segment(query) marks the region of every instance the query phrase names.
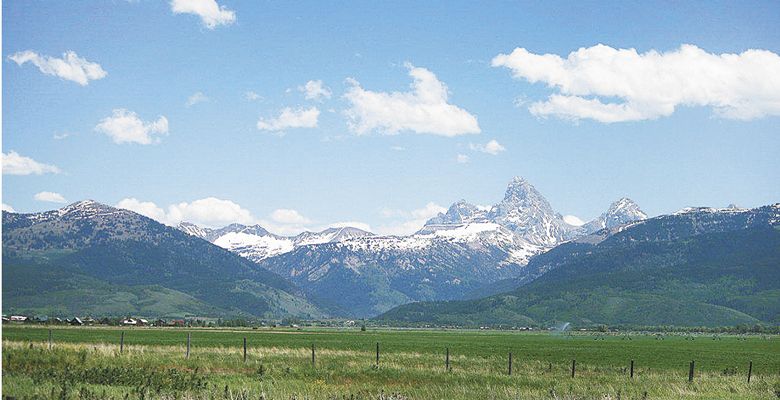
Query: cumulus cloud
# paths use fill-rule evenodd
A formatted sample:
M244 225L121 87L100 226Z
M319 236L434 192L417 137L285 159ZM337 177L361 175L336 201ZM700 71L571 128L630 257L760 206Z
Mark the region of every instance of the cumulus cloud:
M196 104L206 102L210 99L201 92L196 92L188 98L185 104L188 108Z
M203 198L189 203L183 202L169 206L168 211L168 219L179 222L186 221L210 227L223 226L232 223L250 224L254 223L255 219L250 212L234 202L213 197Z
M505 147L495 140L491 140L485 144L470 144L469 146L471 150L485 153L493 155L497 155L507 149Z
M34 194L34 199L37 201L47 202L60 203L66 203L66 200L60 193L45 191Z
M500 54L492 60L493 67L505 67L511 70L514 77L534 83L543 82L556 91L546 100L531 103L528 108L532 114L542 117L552 116L569 120L590 119L605 123L654 119L671 115L678 106L699 106L712 108L716 115L724 118L744 120L780 115L780 56L772 51L751 49L738 54L729 53L717 54L709 53L693 45L686 44L675 50L666 52L650 51L639 53L634 49L617 49L600 44L572 52L565 59L555 54L534 54L523 48L517 48L509 54Z
M323 99L327 99L331 98L332 94L331 90L323 84L322 80L310 80L304 85L298 87L298 90L304 93L306 99L311 100L315 100L320 101Z
M16 212L14 208L11 206L5 203L2 203L2 211L11 212Z
M466 164L470 162L470 158L468 155L462 154L458 154L456 157L456 162L460 164Z
M175 225L175 223L170 223L170 222L165 211L154 203L141 201L135 198L126 198L119 201L115 206L118 208L126 209L137 213L158 221L158 222Z
M166 117L161 116L155 121L145 122L140 119L135 112L124 109L115 109L110 117L104 118L95 128L96 131L106 134L117 144L130 143L136 143L145 145L160 142L158 135L163 135L168 133L168 121Z
M4 175L40 175L48 173L52 173L56 174L62 171L56 166L38 162L31 158L23 156L14 151L10 151L9 153L2 153L2 171Z
M297 211L292 209L277 209L271 213L270 217L273 221L277 223L288 224L307 224L312 221L302 215Z
M357 134L364 134L374 130L389 134L396 134L402 131L411 131L416 133L440 135L450 137L459 135L481 133L476 117L463 109L448 103L448 87L429 70L407 64L409 74L413 79L410 92L376 92L363 89L355 79L348 79L349 88L344 97L351 105L345 112L349 120L350 129Z
M88 85L90 80L96 80L104 78L108 74L98 63L90 62L85 59L80 57L74 51L68 51L64 53L62 58L41 55L31 50L26 50L10 55L9 58L20 66L28 62L34 65L43 73L49 75L57 76L63 79L73 81L83 86Z
M564 215L563 218L564 222L570 225L575 226L581 226L585 224L586 223L576 216L572 215Z
M378 227L377 233L385 235L408 235L416 232L421 229L427 220L443 212L447 212L447 209L433 202L429 202L424 207L410 211L395 209L391 209L385 208L379 211L382 218L393 219L390 223L384 224Z
M288 107L283 109L278 117L266 119L261 118L257 123L257 129L278 132L293 128L316 128L318 124L318 119L320 112L318 108L312 107L306 109L302 108L294 109Z
M133 198L126 198L117 203L116 207L130 210L169 225L174 226L183 221L189 222L208 227L221 227L233 223L239 223L249 225L255 223L256 219L250 212L232 201L212 197L208 197L190 202L182 202L168 206L167 211L152 202L146 202Z
M235 21L236 17L235 12L226 8L224 5L220 6L216 0L172 0L170 3L173 14L191 14L199 16L206 27L213 30L220 25L230 25Z

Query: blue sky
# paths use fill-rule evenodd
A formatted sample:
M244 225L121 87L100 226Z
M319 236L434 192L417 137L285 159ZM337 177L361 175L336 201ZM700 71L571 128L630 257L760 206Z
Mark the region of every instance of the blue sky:
M780 5L776 2L668 2L562 3L356 2L275 2L218 0L222 13L188 12L186 1L119 1L3 2L3 204L23 213L61 207L57 202L91 198L111 205L122 202L168 222L186 218L211 226L230 221L259 222L282 234L342 222L361 222L382 233L403 233L440 208L460 199L483 205L497 203L512 176L522 175L537 187L560 213L592 219L623 195L632 198L651 216L695 205L752 207L780 201L780 91L776 58L780 50ZM610 57L612 50L637 49L638 62L626 61L626 68L652 66L657 75L616 68L590 78L584 61L558 73L539 58L510 57L504 65L495 65L494 58L518 48L533 56L567 57L582 47L590 58ZM69 51L102 70L93 79L44 73L30 56L47 63ZM57 169L13 172L4 161L11 152ZM306 96L305 84L321 80L323 91ZM420 73L420 93L412 94L413 73ZM142 131L123 132L136 117ZM720 54L734 54L738 62L726 65ZM650 50L680 57L643 57ZM436 97L438 85L447 85L446 99ZM574 101L561 105L552 100L557 94ZM695 45L698 51L681 52L683 44ZM748 58L747 49L763 50ZM290 117L277 120L286 108ZM713 75L697 72L712 67Z

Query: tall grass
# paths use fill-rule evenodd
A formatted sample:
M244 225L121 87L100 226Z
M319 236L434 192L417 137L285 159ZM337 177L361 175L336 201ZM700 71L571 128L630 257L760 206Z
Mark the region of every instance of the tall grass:
M138 344L129 340L141 331L126 332L125 351L120 355L118 344L102 341L56 342L50 351L45 340L21 340L18 332L8 336L4 330L3 353L3 395L23 399L422 399L744 399L778 398L780 394L780 377L766 367L759 369L762 358L758 358L751 383L746 382L746 368L735 367L745 354L754 355L751 349L768 350L767 359L777 359L777 338L766 339L734 340L731 346L699 346L697 361L722 359L723 368L714 368L715 364L698 369L693 384L687 381L687 364L658 367L637 363L634 380L628 378L627 363L612 363L615 354L622 356L657 342L635 340L629 345L620 339L596 340L587 337L577 341L586 356L597 350L604 352L604 362L592 357L577 358L576 378L570 378L570 361L556 358L553 348L560 340L544 335L532 336L536 344L545 343L548 351L536 353L515 352L512 377L507 374L507 355L499 348L488 352L465 348L469 343L483 351L485 337L475 332L446 333L458 346L450 346L450 372L444 368L443 342L434 349L392 345L396 335L420 346L428 332L380 332L388 345L383 345L380 364L376 366L373 346L355 346L353 333L335 332L311 333L325 335L328 339L317 342L317 363L312 367L310 343L296 346L298 334L257 334L248 350L248 362L244 363L239 341L218 344L209 331L193 332L193 347L190 359L184 359L185 344ZM70 330L86 338L95 334L94 330ZM168 335L170 331L145 330L155 335ZM692 343L681 339L673 347ZM506 341L519 340L512 336L504 336ZM174 331L177 337L187 335L182 331ZM612 340L612 347L599 345ZM466 336L468 341L454 340ZM238 332L242 337L250 332ZM55 338L64 333L56 331Z

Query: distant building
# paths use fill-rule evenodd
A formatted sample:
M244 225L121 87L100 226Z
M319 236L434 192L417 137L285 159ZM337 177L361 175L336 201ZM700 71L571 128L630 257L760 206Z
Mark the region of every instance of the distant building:
M29 318L25 316L13 315L8 319L12 322L26 322L28 319Z
M85 324L84 323L80 318L76 317L75 317L68 322L72 325L80 326Z

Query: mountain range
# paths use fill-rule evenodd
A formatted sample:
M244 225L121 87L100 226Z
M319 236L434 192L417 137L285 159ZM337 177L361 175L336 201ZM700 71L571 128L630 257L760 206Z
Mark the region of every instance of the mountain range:
M319 299L333 315L368 317L376 315L398 305L416 301L458 299L484 285L500 280L525 275L524 268L531 257L544 252L563 242L605 227L642 219L647 217L634 202L626 198L616 201L598 218L581 227L567 224L559 213L555 212L547 200L527 180L517 177L510 182L502 200L491 207L479 207L462 200L451 205L447 211L432 218L416 233L408 236L380 236L354 228L333 228L317 233L306 232L293 237L276 236L259 226L231 225L221 229L212 230L185 223L178 227L184 231L207 240L258 263L263 267L289 279L298 286Z
M376 317L385 321L465 325L544 324L562 321L578 323L708 325L765 322L779 323L780 293L778 274L778 204L749 210L730 207L725 209L693 208L651 219L628 197L613 202L601 216L580 226L570 225L528 181L517 177L510 182L502 199L492 206L479 206L460 200L426 222L416 233L406 236L377 235L354 227L341 227L291 236L276 235L259 226L231 225L215 229L184 222L173 228L135 213L86 200L52 211L30 214L3 212L3 312L58 315L235 316L266 318Z
M524 325L569 322L579 324L732 326L739 324L780 323L780 204L752 209L689 208L677 213L605 228L594 233L563 244L532 259L526 267L526 275L498 282L479 291L478 299L444 302L423 302L399 306L378 318L387 321L478 326L483 325Z
M305 294L288 281L274 273L258 267L255 263L212 244L133 212L108 206L89 200L75 203L58 210L32 214L3 213L2 231L3 265L3 312L58 315L142 315L146 316L227 315L279 318L290 316L314 318L324 315L320 309L305 298Z

